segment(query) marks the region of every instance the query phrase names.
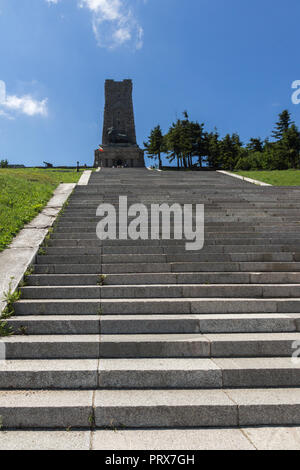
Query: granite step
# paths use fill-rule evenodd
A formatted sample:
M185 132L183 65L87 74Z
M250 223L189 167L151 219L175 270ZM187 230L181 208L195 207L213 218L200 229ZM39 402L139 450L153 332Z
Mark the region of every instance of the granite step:
M5 346L7 359L87 359L110 358L181 358L254 357L292 357L294 343L300 341L300 332L291 332L289 333L235 333L219 334L215 333L201 334L180 334L110 335L34 335L5 337L2 341Z
M270 285L277 284L300 284L300 273L279 273L249 273L235 272L196 273L167 273L126 274L112 274L100 279L98 274L34 274L26 277L26 286L79 286L83 285L90 286L96 285L100 282L104 282L106 286L112 286L153 285L182 284L194 284L215 285L228 283L231 284L266 284Z
M144 285L122 286L59 286L25 287L21 288L22 299L128 299L141 299L190 298L245 298L249 299L254 298L276 298L287 299L300 298L300 284L273 284L275 285L261 284L242 285L236 284L202 285L186 284L167 285Z
M162 315L150 314L146 315L108 315L104 316L92 315L41 315L15 316L6 321L16 335L58 335L63 334L74 335L109 334L155 334L164 333L168 334L193 333L235 333L284 332L291 332L300 331L300 314L227 314L215 315L211 314L205 315L190 314Z

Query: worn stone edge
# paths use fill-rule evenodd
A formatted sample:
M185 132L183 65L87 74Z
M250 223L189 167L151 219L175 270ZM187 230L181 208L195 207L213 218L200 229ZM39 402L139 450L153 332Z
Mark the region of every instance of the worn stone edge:
M92 170L85 170L82 175L77 184L79 186L86 186L88 183L92 173Z

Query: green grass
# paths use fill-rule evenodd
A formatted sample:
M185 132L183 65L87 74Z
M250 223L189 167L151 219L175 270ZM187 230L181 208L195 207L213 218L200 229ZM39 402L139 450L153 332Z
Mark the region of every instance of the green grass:
M73 183L77 182L81 175L83 170L78 173L76 170L42 169L0 169L0 251L2 251L12 240L15 235L42 210L49 200L57 186L61 183Z
M276 170L272 171L241 171L235 172L239 175L254 179L276 186L300 186L300 170Z

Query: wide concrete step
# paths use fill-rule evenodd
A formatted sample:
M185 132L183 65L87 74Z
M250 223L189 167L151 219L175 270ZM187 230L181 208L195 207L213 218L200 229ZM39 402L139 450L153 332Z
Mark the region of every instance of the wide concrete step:
M263 223L252 222L252 224L248 223L240 223L242 222L230 223L221 222L219 223L209 223L205 225L205 235L220 233L230 233L235 235L242 233L251 233L251 232L260 234L265 233L280 236L287 232L291 234L297 233L298 228L299 228L297 224L288 224L287 222L275 224L273 222L261 224ZM91 238L96 237L96 224L78 226L73 224L68 225L58 225L56 229L56 234L62 234L64 238L68 238L68 236L75 238L82 238L81 234L86 234L87 238Z
M120 390L106 391L98 391L95 396L95 421L97 427L110 426L109 421L117 428L122 427L134 428L143 427L149 428L156 427L174 427L179 426L184 427L199 426L216 427L263 425L284 425L299 424L300 416L299 389L275 389L237 390L227 389L226 393L219 390L168 390L124 391Z
M14 316L7 320L7 324L12 328L14 334L19 335L80 335L91 335L100 334L100 322L99 315L31 315L27 316Z
M38 391L20 390L4 390L0 392L0 414L2 417L2 428L30 429L43 428L61 429L78 428L90 428L93 421L93 407L92 403L93 397L93 390L42 390Z
M33 266L35 274L78 274L76 275L84 274L82 275L90 274L99 275L102 269L100 263L96 264L40 264L36 264Z
M102 358L129 358L148 357L152 358L161 357L177 358L184 357L241 357L291 357L294 343L300 340L300 333L251 333L209 334L164 334L154 335L150 334L144 335L105 335L101 336L100 352Z
M299 426L260 426L262 427L224 428L196 428L182 429L178 428L168 429L151 429L101 430L28 430L11 430L2 432L0 450L111 450L115 451L126 450L171 451L210 450L291 450L300 450L299 442L300 430Z
M104 274L126 274L149 273L165 273L169 272L178 273L185 273L236 272L300 272L300 262L269 262L196 262L164 263L140 263L102 264L101 271ZM76 273L76 268L71 268L67 271L68 267L56 268L57 265L52 265L50 273L57 272L71 272L69 271ZM37 267L36 272L46 271L47 268L38 269Z
M65 390L17 391L0 391L0 413L2 417L3 429L23 429L27 428L36 429L49 428L66 429L70 427L75 428L90 428L94 425L98 428L109 428L114 429L123 428L214 427L226 427L272 425L300 425L300 414L299 389L292 388L284 389L262 389L252 389L201 390L99 390L94 393L92 390L72 391Z
M41 264L43 265L47 264L51 265L58 264L81 264L85 265L90 264L101 263L101 254L95 255L96 254L90 255L71 255L73 256L67 255L38 255L36 260L37 264Z
M144 298L236 298L283 298L300 298L300 284L276 284L272 285L264 284L240 285L236 284L210 285L178 284L176 285L150 285L144 286L140 285L132 286L104 286L100 288L100 295L101 299L111 299L115 298L122 299L130 298L135 299ZM35 294L39 299L44 296L40 292L50 288L23 288L24 298L34 298ZM82 288L78 287L78 298L83 291L89 294L99 295L97 290L93 291L90 287ZM56 295L58 295L59 288L55 287ZM68 299L68 294L63 296ZM33 289L40 289L38 292ZM61 288L64 292L66 288ZM55 298L50 296L47 298ZM28 290L25 296L26 289Z
M151 389L160 388L164 389L171 388L195 389L212 388L223 388L230 387L234 388L267 387L292 387L300 385L300 365L293 364L289 358L240 358L228 359L224 358L216 359L161 359L102 359L99 364L99 384L100 388L117 389Z
M99 381L98 363L98 359L73 359L50 359L10 360L2 361L0 365L0 389L5 390L13 389L20 390L35 390L72 389L74 392L74 398L76 398L76 390L85 389L97 389Z
M300 331L300 314L241 314L199 315L195 314L161 315L151 315L108 315L100 317L96 315L39 315L15 316L6 321L16 335L54 335L107 334L127 334L192 333L217 333L238 332L242 333L275 332L287 332Z
M300 332L291 332L289 333L235 333L219 334L215 333L201 334L181 334L107 335L35 335L6 337L1 341L5 345L6 359L87 359L108 358L152 358L163 357L167 358L194 357L202 358L217 357L291 357L295 342L300 341Z
M99 275L95 274L34 274L26 277L26 286L73 286L71 285L78 286L82 285L89 286L96 286L99 281Z
M47 314L70 315L68 314L83 315L140 314L174 314L191 313L195 314L256 313L299 313L300 309L300 299L282 299L278 298L266 299L236 298L192 298L178 299L174 298L154 299L144 299L103 299L99 300L93 299L45 299L21 300L14 304L15 312L18 315L40 315Z
M184 298L248 298L282 298L300 298L300 284L276 284L272 285L264 284L241 285L235 284L204 285L184 284L178 285L144 285L120 286L61 286L23 287L21 291L23 299L125 299L145 299Z
M300 331L300 314L284 314L236 314L204 315L182 314L180 315L110 315L102 316L100 320L101 330L101 334L157 334L162 333L167 334L196 333L234 333L287 332Z
M109 247L113 247L117 248L121 246L126 247L130 246L135 247L154 246L152 247L163 246L170 247L184 244L182 240L135 240L107 240L101 241L94 237L87 238L85 233L83 238L70 238L68 237L64 238L59 234L53 233L50 240L46 241L49 247L74 247L78 246ZM274 236L272 237L267 233L260 237L256 234L240 234L239 237L232 238L229 234L224 234L218 233L205 238L205 246L216 245L234 245L264 245L266 246L271 244L288 246L292 244L299 246L300 240L300 235L289 236L289 234L287 234L283 237Z
M26 277L26 286L94 286L104 282L106 286L112 286L153 285L184 284L202 284L206 285L225 284L225 283L234 284L300 284L300 273L243 273L218 272L214 273L152 273L109 275L102 278L98 275L84 274L34 274Z
M68 255L72 256L83 255L95 255L97 256L101 254L106 255L148 255L169 255L176 254L181 255L185 250L184 244L171 247L155 246L143 246L137 247L129 246L107 247L93 247L89 246L81 247L49 247L45 248L47 257L49 255ZM254 245L250 246L246 245L228 245L224 246L220 245L210 245L204 246L203 250L197 254L216 254L257 253L290 253L300 251L299 245L274 245L269 244L267 245Z
M289 358L242 358L228 359L224 358L216 359L161 359L102 359L99 364L97 359L65 360L61 359L41 360L9 360L0 365L0 381L2 390L13 388L17 390L47 390L118 389L192 389L223 388L230 387L234 388L265 387L280 387L284 388L300 386L300 365L293 365Z
M48 335L30 335L5 337L2 342L5 345L6 359L99 359L99 349L100 339L98 334L90 335L73 335L55 335L52 334Z

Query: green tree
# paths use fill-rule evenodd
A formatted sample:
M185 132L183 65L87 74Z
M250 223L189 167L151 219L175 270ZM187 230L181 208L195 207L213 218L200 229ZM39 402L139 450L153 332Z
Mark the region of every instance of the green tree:
M247 150L248 150L251 152L263 152L264 146L264 145L263 141L259 138L251 138L250 141L247 146Z
M181 121L177 119L177 122L172 124L166 136L166 140L165 141L168 154L167 159L172 163L176 158L177 164L178 170L182 164L181 160L182 156L181 129Z
M284 133L288 130L293 123L291 119L291 115L289 111L288 110L284 110L283 112L279 114L279 118L275 125L275 128L273 132L272 131L272 136L276 141L280 141L283 137Z
M220 138L219 134L215 128L215 131L210 133L206 134L207 159L208 166L212 168L219 168L220 166L221 161L220 150L220 142L219 138Z
M0 167L3 168L7 168L8 166L8 160L6 159L4 160L3 158L0 162Z
M147 153L150 158L158 159L159 163L159 167L161 170L162 166L162 163L161 154L166 151L165 140L160 125L157 125L151 132L149 137L148 138L148 142L144 142L144 145Z
M243 150L244 151L246 150L242 148L243 145L238 134L235 133L231 135L227 134L220 142L220 146L221 164L224 169L233 171L239 159Z
M284 156L288 163L289 167L294 169L299 168L300 141L300 135L299 130L295 124L292 124L283 135L283 137L279 145L280 150L283 152Z

